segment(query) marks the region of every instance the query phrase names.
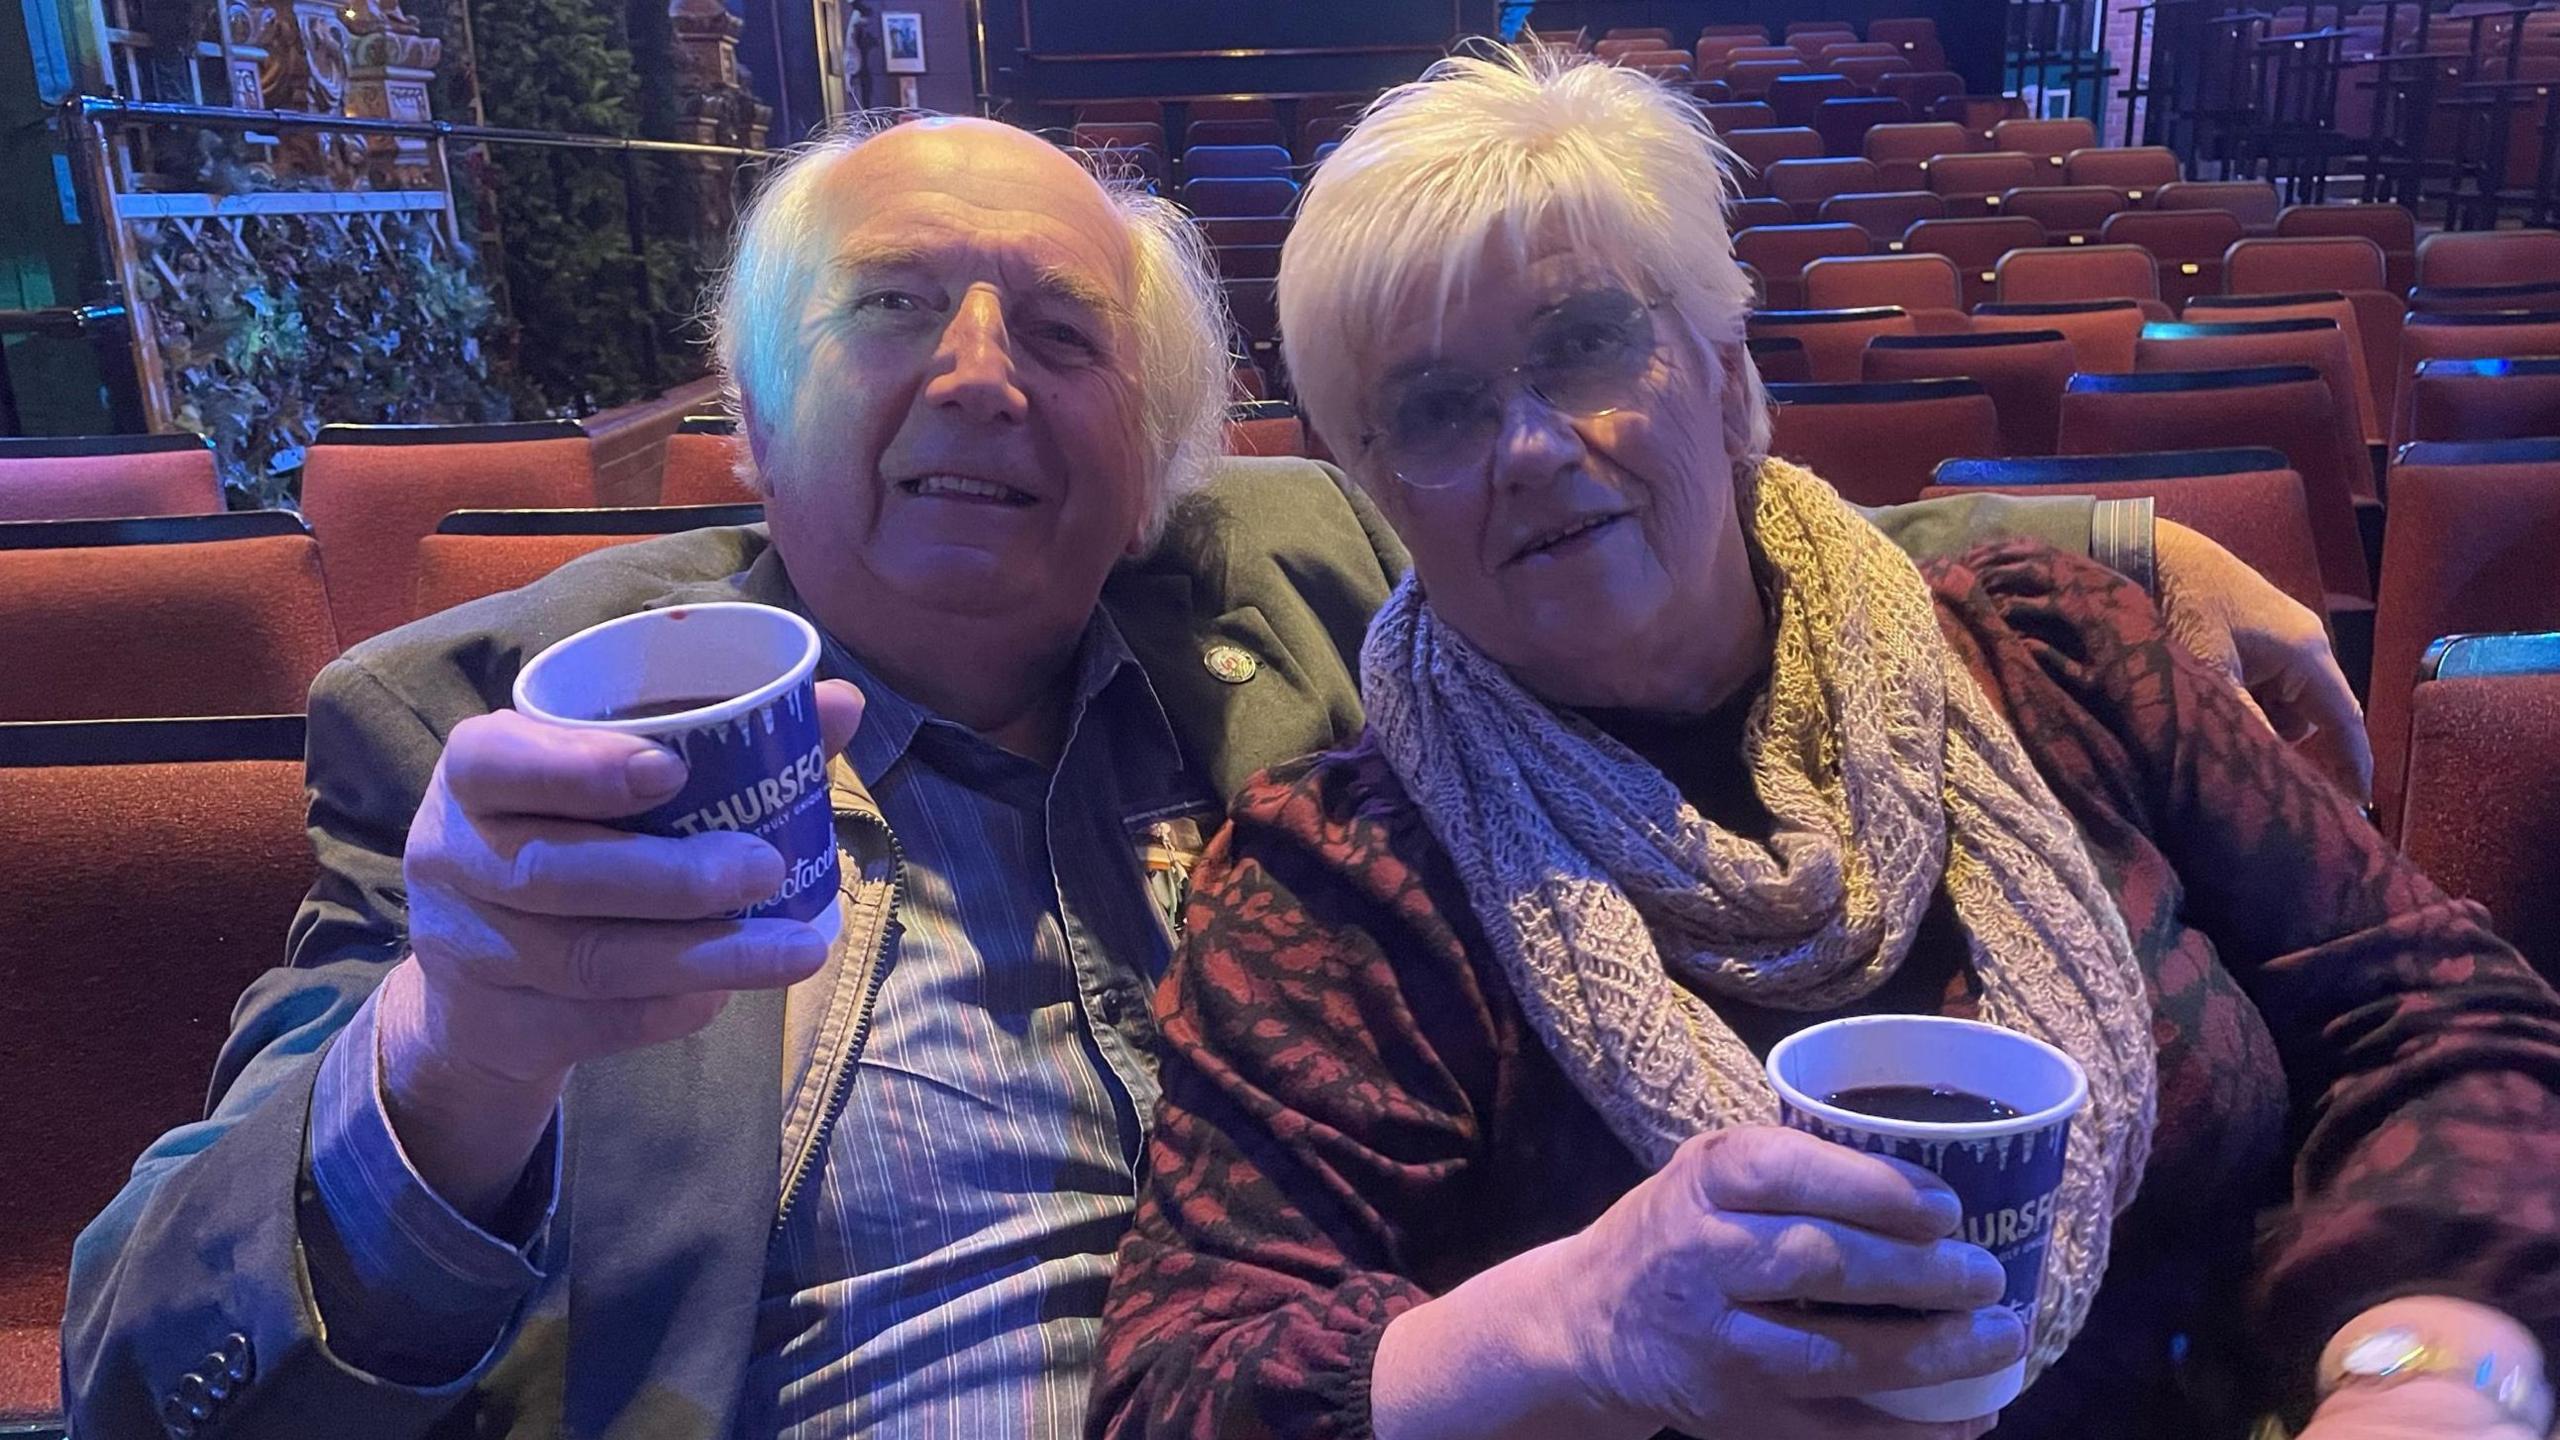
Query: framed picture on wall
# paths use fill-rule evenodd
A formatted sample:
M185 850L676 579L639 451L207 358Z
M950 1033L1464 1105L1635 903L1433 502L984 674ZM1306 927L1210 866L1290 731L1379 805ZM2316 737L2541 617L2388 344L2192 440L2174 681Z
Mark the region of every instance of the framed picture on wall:
M922 14L915 12L884 12L881 16L882 47L885 57L885 70L892 74L922 74L926 69L923 45Z

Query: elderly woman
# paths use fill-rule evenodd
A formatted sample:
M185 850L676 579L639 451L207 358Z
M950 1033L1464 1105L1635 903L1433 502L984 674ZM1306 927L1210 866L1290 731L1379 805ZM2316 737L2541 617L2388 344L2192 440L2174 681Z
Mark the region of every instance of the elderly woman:
M1976 1436L1993 1417L1937 1428L1890 1419L1855 1396L1988 1373L2025 1355L2033 1381L1999 1423L2021 1436L2215 1436L2273 1409L2319 1438L2542 1435L2552 1420L2540 1349L2560 1330L2560 1003L2465 903L2449 901L2177 645L2141 592L2088 562L2027 545L1983 550L1922 575L1810 473L1767 457L1765 401L1740 336L1747 287L1729 252L1716 147L1684 101L1633 72L1504 56L1455 60L1382 101L1311 183L1281 269L1283 330L1306 410L1413 549L1413 573L1376 620L1365 650L1366 737L1250 786L1196 881L1186 949L1157 998L1168 1045L1149 1181L1108 1302L1095 1428L1113 1437ZM1953 1197L1924 1173L1781 1129L1757 1056L1817 1019L1878 1011L1972 1015L2052 1041L2088 1073L2034 1332L2003 1307L1991 1257L1956 1240Z

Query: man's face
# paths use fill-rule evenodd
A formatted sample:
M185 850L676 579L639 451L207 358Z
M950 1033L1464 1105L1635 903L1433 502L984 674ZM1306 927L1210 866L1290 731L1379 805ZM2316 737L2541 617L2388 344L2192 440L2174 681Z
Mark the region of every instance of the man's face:
M797 395L749 398L759 464L771 484L770 527L797 584L835 629L849 605L1003 619L1063 634L1081 628L1114 561L1136 548L1146 517L1145 454L1133 318L1134 262L1128 231L1099 187L1058 150L1021 131L980 120L902 125L838 162L816 191L819 273L794 337L804 359Z

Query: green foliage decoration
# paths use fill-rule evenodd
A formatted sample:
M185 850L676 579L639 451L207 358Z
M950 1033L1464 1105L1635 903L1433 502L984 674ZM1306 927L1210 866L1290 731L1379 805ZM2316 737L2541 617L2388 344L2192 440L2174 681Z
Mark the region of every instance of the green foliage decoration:
M165 219L136 227L150 257L142 282L180 425L212 439L231 503L245 509L293 504L305 448L324 422L457 423L510 419L514 407L494 377L484 342L493 318L492 302L472 274L470 257L437 237L433 215L392 213L372 218L288 214L250 217L234 232L214 221L194 230Z

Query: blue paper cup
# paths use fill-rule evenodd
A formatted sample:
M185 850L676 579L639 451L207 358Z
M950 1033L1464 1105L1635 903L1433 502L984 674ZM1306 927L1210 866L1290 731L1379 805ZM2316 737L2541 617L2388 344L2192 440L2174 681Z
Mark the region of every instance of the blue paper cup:
M812 624L788 610L745 602L719 602L644 611L598 624L555 643L522 669L513 688L517 711L551 724L639 736L661 743L685 761L689 777L676 797L642 814L611 824L637 833L684 836L724 829L745 831L771 843L786 862L780 891L728 918L786 918L809 923L833 940L840 927L838 862L824 748L814 695L820 640Z
M2072 1118L2087 1104L2087 1078L2072 1057L2041 1040L1993 1025L1935 1016L1873 1016L1840 1019L1813 1026L1778 1043L1766 1065L1785 1124L1852 1148L1905 1160L1939 1175L1958 1196L1964 1216L1959 1238L1981 1246L1998 1258L2008 1277L2003 1300L2032 1332ZM1929 1423L1959 1421L1994 1413L2015 1399L2024 1384L2024 1361L1989 1375L1936 1386L1881 1392L1864 1397L1867 1403L1898 1418ZM1827 1101L1842 1092L1886 1086L1957 1090L2003 1103L2018 1113L2012 1118L1974 1123L1938 1123L1887 1118L1843 1108Z

